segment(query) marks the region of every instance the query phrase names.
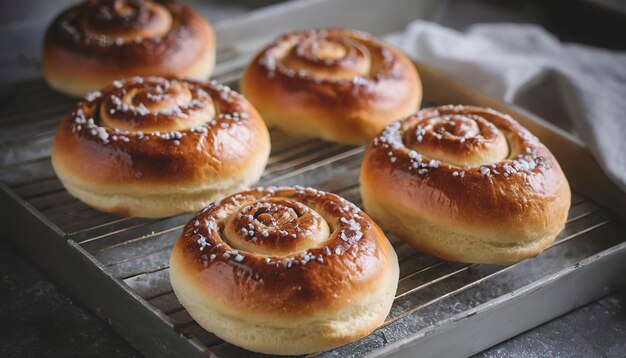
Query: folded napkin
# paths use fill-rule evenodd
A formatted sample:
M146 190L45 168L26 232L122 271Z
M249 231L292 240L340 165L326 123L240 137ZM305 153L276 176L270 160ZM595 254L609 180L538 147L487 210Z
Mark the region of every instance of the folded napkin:
M462 82L481 90L494 98L517 104L574 133L586 143L607 174L622 190L626 192L626 53L612 51L575 44L565 44L538 26L513 24L483 24L473 26L463 33L421 20L411 23L405 32L388 35L387 41L417 59L440 69L454 76Z

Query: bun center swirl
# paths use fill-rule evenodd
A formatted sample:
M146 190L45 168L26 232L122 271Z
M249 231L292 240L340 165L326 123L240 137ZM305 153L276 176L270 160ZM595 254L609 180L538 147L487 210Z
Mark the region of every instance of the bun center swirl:
M82 24L87 37L92 37L97 39L103 36L114 38L118 41L125 42L135 41L150 37L159 37L164 35L171 29L173 22L170 12L163 6L157 3L151 1L137 0L116 0L107 2L99 2L86 7L85 13Z
M319 29L288 34L277 40L262 53L259 64L264 67L269 77L277 76L311 81L315 83L341 83L359 86L370 84L371 81L377 81L387 78L398 77L397 62L389 49L366 34L354 31L339 29Z
M227 158L235 158L246 153L248 148L237 141L233 141L234 145L222 142L225 137L235 136L244 143L255 143L254 139L248 137L245 131L234 133L240 126L250 122L255 114L243 97L226 86L212 82L208 83L152 76L150 77L134 77L118 81L99 91L92 92L86 96L85 101L80 102L71 114L70 131L81 139L91 142L96 142L98 146L108 146L112 150L119 149L123 152L138 150L142 153L157 152L169 155L185 152L204 153L216 168L222 167L222 160L213 160L215 151L224 151ZM185 163L178 161L171 164L180 167Z
M310 60L317 62L321 60L328 61L338 60L345 57L350 52L354 52L354 49L348 49L345 45L331 39L322 39L318 41L314 38L310 38L297 48L299 52Z
M356 206L335 195L308 188L294 187L296 188L256 188L224 199L209 206L185 227L182 235L189 238L189 251L200 257L205 267L223 261L233 261L253 266L259 269L266 270L268 266L276 266L294 268L306 266L308 262L313 261L323 265L349 257L358 256L360 251L372 248L361 240L369 241L367 234L375 229Z
M122 84L118 82L103 97L100 108L100 118L103 125L123 130L162 131L162 130L175 131L185 130L202 125L212 120L215 114L215 107L208 93L199 86L191 86L189 82L155 77L149 79Z
M431 158L460 167L473 167L483 165L489 165L506 159L509 154L509 145L506 137L495 125L479 115L470 113L449 113L445 111L433 112L426 114L406 131L404 137L404 142L407 147Z
M536 138L509 116L490 109L471 106L446 105L421 110L414 114L389 125L372 141L370 155L380 161L375 165L393 167L421 178L431 178L449 175L457 180L470 180L470 176L477 180L484 177L502 176L506 178L527 175L543 170L546 162L544 147Z
M285 256L294 254L313 247L319 246L329 239L330 230L328 224L319 213L297 201L284 198L269 198L264 200L257 201L241 208L236 214L232 216L226 225L224 232L226 238L232 247L243 250L265 255Z
M283 62L287 68L297 72L305 71L309 70L315 72L318 77L323 78L333 78L338 80L349 79L358 76L366 76L370 73L371 59L371 55L368 49L365 45L353 38L342 36L331 36L321 37L316 33L312 33L306 39L296 46L294 46L284 58Z

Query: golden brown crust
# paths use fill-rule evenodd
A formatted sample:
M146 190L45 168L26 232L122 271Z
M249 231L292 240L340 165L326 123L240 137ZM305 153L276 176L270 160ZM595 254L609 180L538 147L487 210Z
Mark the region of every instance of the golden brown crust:
M382 231L369 217L354 205L335 195L307 188L258 188L237 194L207 207L186 225L181 236L174 246L171 259L172 284L179 298L192 291L195 297L193 302L183 302L195 319L203 321L202 315L196 317L195 302L223 317L231 317L248 322L249 326L268 325L275 329L304 326L337 319L347 319L344 313L375 297L384 298L383 313L373 308L364 321L361 311L358 316L352 316L354 326L339 334L328 326L321 337L312 334L310 339L318 339L322 349L347 343L346 339L354 339L367 334L381 323L388 312L397 284L397 258ZM273 353L285 353L278 345ZM219 336L221 330L210 327Z
M537 254L547 246L564 226L570 203L569 185L556 160L547 148L534 136L510 117L489 109L467 106L444 106L422 110L414 115L392 124L374 139L366 151L361 173L362 193L366 209L377 219L418 248L435 255L458 261L502 263L514 261ZM448 242L450 237L457 237L458 248ZM494 247L509 248L511 252L500 252ZM462 245L473 242L468 249ZM506 147L502 149L502 138Z
M44 41L42 61L43 74L53 88L74 96L83 96L88 92L101 88L114 80L132 76L156 75L203 79L207 79L213 68L215 60L215 38L213 30L209 23L188 7L172 0L159 1L143 0L108 1L90 0L74 6L61 13L48 28Z
M209 83L158 77L135 77L114 83L100 91L92 93L74 107L59 126L52 150L52 160L55 170L70 192L90 192L100 195L145 197L166 198L171 195L187 195L191 201L201 200L205 205L210 191L222 196L251 184L258 179L269 155L269 135L262 120L254 108L240 95L226 87L213 82ZM111 211L128 210L123 206L116 209L111 203ZM98 202L90 202L94 206L99 207ZM133 215L145 216L134 211Z
M269 126L275 125L289 133L310 137L319 137L332 141L353 144L364 144L389 123L413 112L419 107L422 92L420 79L414 66L405 56L395 49L373 38L369 34L343 29L320 29L286 34L257 54L242 77L241 86L242 93L257 107Z

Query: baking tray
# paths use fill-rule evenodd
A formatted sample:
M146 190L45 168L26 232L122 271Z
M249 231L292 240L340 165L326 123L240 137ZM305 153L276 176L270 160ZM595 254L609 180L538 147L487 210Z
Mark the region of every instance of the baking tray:
M541 138L559 159L574 191L572 206L566 227L552 246L539 256L510 266L503 266L447 262L419 253L388 235L400 259L401 276L396 300L384 325L367 337L331 351L318 353L312 356L467 356L473 354L626 285L626 229L624 223L626 196L609 181L580 142L529 113L491 99L422 64L417 63L424 85L425 105L460 103L488 106L509 113ZM191 214L158 220L122 217L93 210L70 196L53 174L49 158L49 150L55 130L61 118L75 101L53 92L38 78L3 88L0 106L0 195L1 234L36 262L77 298L108 323L146 356L186 356L249 357L260 356L227 343L199 327L179 304L169 285L168 264L170 249ZM218 25L218 63L214 79L237 88L236 81L253 53L281 32L307 27L341 25L369 31L379 36L402 29L410 20L420 17L431 18L438 8L436 1L393 0L388 2L344 0L295 2L270 8ZM358 174L364 148L289 137L272 130L272 152L261 185L303 185L334 192L360 205Z

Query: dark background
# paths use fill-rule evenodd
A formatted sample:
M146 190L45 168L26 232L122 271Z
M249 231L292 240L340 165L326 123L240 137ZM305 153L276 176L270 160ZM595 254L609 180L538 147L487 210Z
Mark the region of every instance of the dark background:
M0 238L0 357L58 356L69 357L101 356L112 357L132 357L141 356L127 342L80 304L74 301L35 266ZM616 0L617 5L610 0L546 1L525 1L451 0L436 21L459 30L480 22L501 22L538 23L564 41L581 43L611 49L626 49L626 0ZM626 357L626 288L567 314L500 344L478 355L484 357ZM0 30L5 31L7 25L18 23L27 25L34 22L47 23L58 8L72 0L26 0L18 2L3 1L0 5ZM204 1L215 7L215 18L229 18L273 1ZM0 68L3 60L0 53Z

